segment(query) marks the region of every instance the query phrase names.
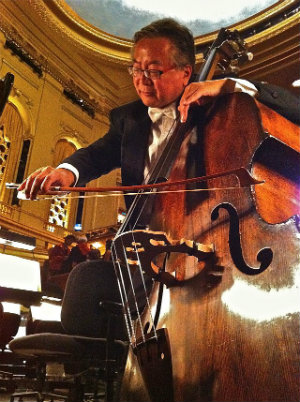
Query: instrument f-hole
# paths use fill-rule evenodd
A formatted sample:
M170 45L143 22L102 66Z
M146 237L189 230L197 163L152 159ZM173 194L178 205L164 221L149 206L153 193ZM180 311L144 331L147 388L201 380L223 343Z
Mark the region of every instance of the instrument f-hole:
M271 263L273 259L273 252L271 248L267 247L260 250L257 255L257 260L262 263L259 268L252 267L248 265L245 261L243 256L243 252L241 244L241 237L239 227L239 217L236 209L231 203L223 202L213 209L211 214L211 218L213 221L219 218L219 210L222 208L228 212L230 219L229 240L229 244L231 256L234 263L237 268L242 272L248 275L256 275L261 273L268 268Z

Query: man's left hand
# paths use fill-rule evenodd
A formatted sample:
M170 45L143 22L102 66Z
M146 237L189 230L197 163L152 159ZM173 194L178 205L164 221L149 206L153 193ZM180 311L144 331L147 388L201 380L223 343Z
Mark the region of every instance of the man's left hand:
M228 78L223 79L207 81L197 82L193 82L188 85L185 89L182 96L179 104L178 109L180 113L180 119L183 124L187 119L189 108L192 104L202 105L212 100L216 97L226 93L233 93L235 89L235 81Z

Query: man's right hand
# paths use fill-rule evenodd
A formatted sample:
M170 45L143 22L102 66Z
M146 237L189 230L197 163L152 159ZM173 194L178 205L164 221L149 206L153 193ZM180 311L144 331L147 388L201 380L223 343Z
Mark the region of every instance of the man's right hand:
M26 199L35 200L39 194L55 194L49 189L53 186L60 186L67 187L72 186L75 182L75 177L73 173L69 170L61 168L56 169L50 166L40 168L34 172L25 180L22 183L18 188L18 191L25 191Z

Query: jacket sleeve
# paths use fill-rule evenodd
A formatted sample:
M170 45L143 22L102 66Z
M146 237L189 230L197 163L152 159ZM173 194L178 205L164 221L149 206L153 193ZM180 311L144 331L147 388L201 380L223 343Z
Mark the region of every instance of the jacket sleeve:
M283 88L276 85L251 80L258 90L258 93L256 97L257 100L274 110L281 115L296 124L300 126L300 103L298 98L290 92Z
M87 147L78 150L70 156L63 160L62 163L68 163L74 166L79 171L79 179L77 186L85 185L88 182L121 166L122 119L118 115L118 109L113 109L110 114L110 127L108 132L102 137Z

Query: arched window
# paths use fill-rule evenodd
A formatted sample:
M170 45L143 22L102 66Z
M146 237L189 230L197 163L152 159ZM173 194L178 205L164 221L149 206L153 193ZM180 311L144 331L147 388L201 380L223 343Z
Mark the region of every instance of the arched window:
M71 206L71 202L66 198L52 198L51 202L49 214L49 222L56 225L67 228L69 226ZM57 143L56 142L54 155L53 166L57 166L64 159L72 154L76 149L75 145L64 139L60 139ZM73 201L72 209L77 209Z
M1 118L0 131L0 201L7 203L13 203L16 198L14 193L10 190L6 190L5 183L8 182L22 181L23 179L31 142L30 139L25 138L23 123L19 113L15 106L8 102L5 107Z
M2 183L5 176L5 172L9 153L10 147L10 141L8 137L6 135L4 126L1 126L0 129L0 179L1 183Z

